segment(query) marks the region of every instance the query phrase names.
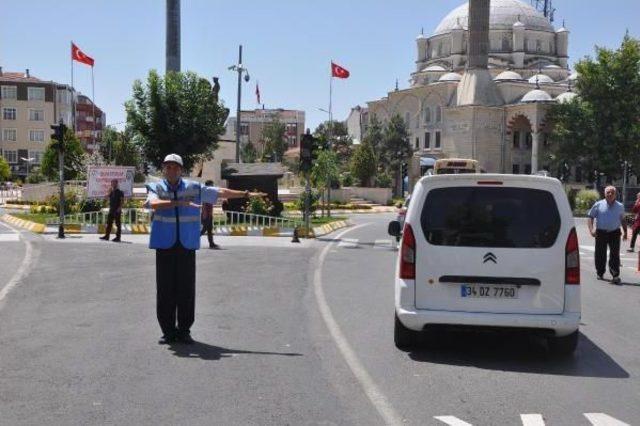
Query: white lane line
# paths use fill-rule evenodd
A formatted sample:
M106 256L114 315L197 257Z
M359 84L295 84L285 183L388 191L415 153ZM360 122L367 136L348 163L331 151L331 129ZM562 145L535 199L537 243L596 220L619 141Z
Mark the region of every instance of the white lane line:
M447 424L447 425L452 426L474 426L458 418L454 416L434 416L435 419Z
M25 243L25 255L19 267L5 286L0 291L0 302L2 302L10 291L27 277L30 272L33 263L33 259L38 255L33 256L33 250L31 242L26 239L22 241ZM15 231L11 226L4 225ZM2 308L2 304L0 304L0 309Z
M374 249L382 249L389 250L393 248L393 245L394 241L389 239L379 239L374 241Z
M521 414L520 417L521 417L522 425L525 426L545 426L545 422L543 416L540 414Z
M335 343L350 369L363 389L368 399L376 409L387 425L403 425L402 417L395 411L386 397L377 386L370 375L360 361L341 330L331 311L324 294L322 280L322 267L329 251L335 243L329 243L322 251L319 257L314 274L314 291L317 303L322 317ZM365 223L346 230L337 235L334 239L339 239L347 233L366 226L371 225L371 223Z
M338 245L338 247L343 248L358 248L359 239L342 239Z
M629 424L625 423L614 418L606 414L602 413L584 413L584 416L590 421L593 426L630 426Z
M4 234L0 234L0 242L15 242L20 240L20 238L19 234L15 233L2 233Z

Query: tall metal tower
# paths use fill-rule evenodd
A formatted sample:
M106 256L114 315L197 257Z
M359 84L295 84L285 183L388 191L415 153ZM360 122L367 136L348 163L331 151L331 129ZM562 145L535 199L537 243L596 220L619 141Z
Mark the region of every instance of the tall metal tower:
M553 0L530 0L532 6L537 10L543 14L550 22L554 22L554 17L556 9L553 6Z
M180 0L166 0L166 71L180 71L180 21Z

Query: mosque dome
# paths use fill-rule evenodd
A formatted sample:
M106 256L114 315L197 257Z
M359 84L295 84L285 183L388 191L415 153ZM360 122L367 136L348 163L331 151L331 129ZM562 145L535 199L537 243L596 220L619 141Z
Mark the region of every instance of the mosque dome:
M553 98L545 90L536 89L525 94L521 101L523 103L548 102L552 102Z
M443 67L439 65L432 65L427 67L422 70L424 72L446 72L447 70Z
M528 82L533 84L538 83L546 84L547 83L554 83L553 79L547 75L543 74L537 74L533 76L528 80Z
M522 76L518 73L513 71L504 71L498 75L493 79L496 81L519 81L524 80Z
M577 80L579 76L578 72L573 72L568 78L568 80L575 81Z
M574 92L565 92L556 97L556 101L559 103L566 103L571 101L577 97L577 94Z
M452 72L446 74L439 78L438 82L460 82L462 78L460 74Z
M546 17L531 6L518 0L491 0L490 23L490 30L511 30L514 24L519 22L525 25L526 29L540 31L555 32L554 28ZM442 20L435 30L434 35L438 35L448 33L457 28L458 25L462 25L466 30L468 27L469 4L465 3L452 11Z

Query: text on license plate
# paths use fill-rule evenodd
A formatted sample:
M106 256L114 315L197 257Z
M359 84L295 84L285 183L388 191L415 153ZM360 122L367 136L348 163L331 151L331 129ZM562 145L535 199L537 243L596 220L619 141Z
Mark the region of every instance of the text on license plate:
M484 285L469 284L465 285L461 285L461 297L480 298L501 298L514 299L518 298L518 288L514 286Z

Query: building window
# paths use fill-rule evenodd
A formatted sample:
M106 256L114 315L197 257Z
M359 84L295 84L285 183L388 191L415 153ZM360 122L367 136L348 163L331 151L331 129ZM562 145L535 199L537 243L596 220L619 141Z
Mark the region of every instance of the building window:
M241 123L240 126L240 134L244 136L248 136L249 134L249 124L247 123Z
M6 160L9 164L16 164L17 162L17 151L5 150L3 153L3 155Z
M416 137L415 140L415 148L416 150L420 149L420 141L419 137Z
M406 112L405 115L405 123L408 128L410 128L411 118L411 114L408 112Z
M436 122L439 123L442 121L442 108L441 106L437 106L436 109Z
M518 174L520 173L519 166L518 164L513 164L512 167L512 173L514 174Z
M542 50L542 41L538 39L536 41L536 52L541 52Z
M527 132L526 137L526 143L525 145L527 149L531 149L532 147L532 134L531 132Z
M29 158L31 158L33 159L32 164L41 164L43 153L43 151L29 151Z
M425 132L425 137L424 148L426 149L430 149L430 132Z
M3 108L3 119L6 120L16 120L17 113L16 108Z
M520 147L520 132L516 131L514 132L513 133L513 149L519 149Z
M508 37L506 36L505 35L502 39L502 49L500 49L504 52L509 52L510 50L510 41Z
M440 149L441 147L441 133L440 131L436 131L435 134L435 149Z
M11 141L15 142L17 139L17 129L3 129L3 134L2 132L3 140L6 141Z
M30 109L29 112L29 121L44 121L44 110L38 109Z
M45 89L42 87L28 87L28 100L31 101L44 101L45 99Z
M426 106L423 112L424 120L425 124L431 122L431 108Z
M4 99L17 99L17 86L2 86L1 89L1 98Z
M67 90L57 90L56 99L57 97L57 102L60 104L70 105L71 103L71 95L69 91Z
M531 164L527 164L525 165L524 174L530 175L532 171Z
M29 133L29 141L34 142L44 142L44 130L30 130Z

